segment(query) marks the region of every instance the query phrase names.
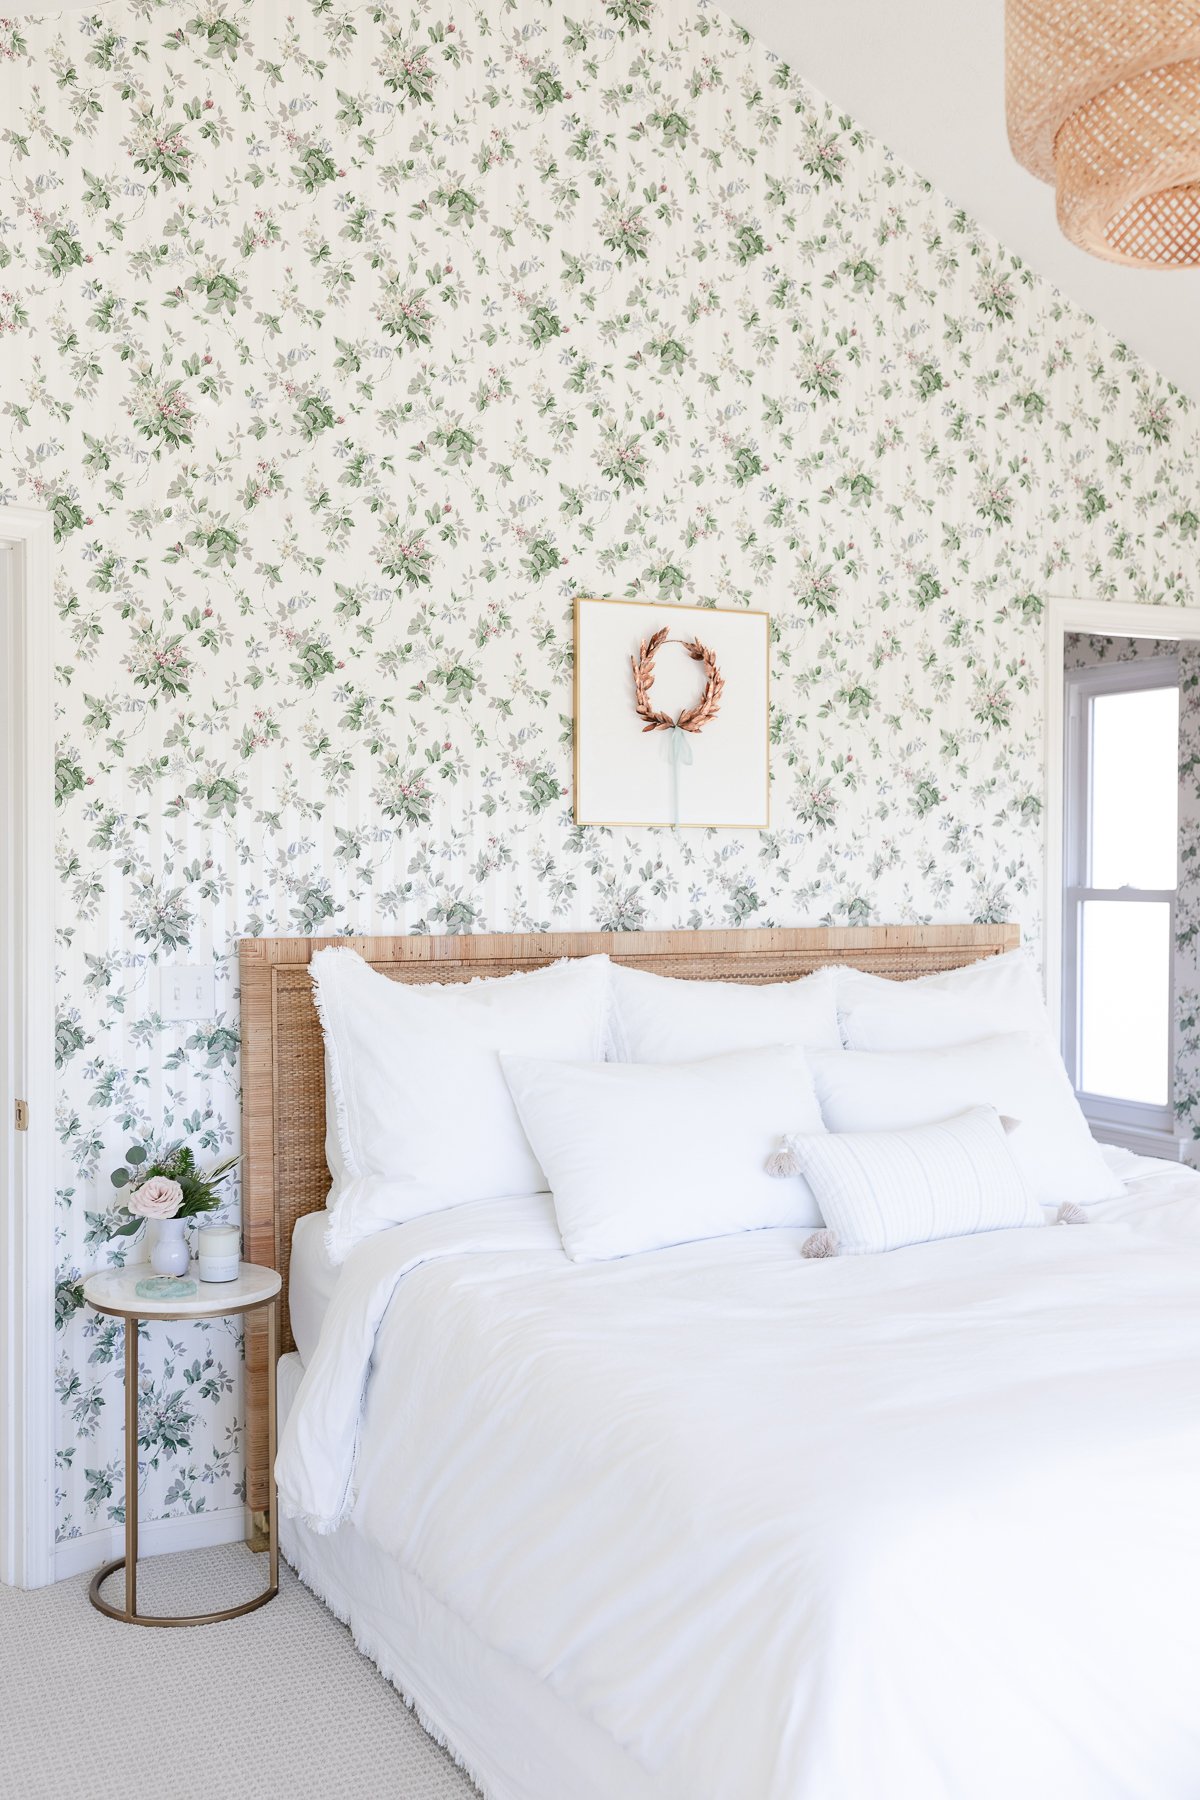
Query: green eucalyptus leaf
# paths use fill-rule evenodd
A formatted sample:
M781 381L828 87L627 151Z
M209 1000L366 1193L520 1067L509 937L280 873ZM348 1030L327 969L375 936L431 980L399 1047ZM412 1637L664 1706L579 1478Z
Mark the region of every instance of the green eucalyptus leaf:
M130 1179L129 1171L123 1167L112 1172L110 1179L113 1186L117 1188L121 1188L129 1183Z
M132 1165L139 1165L146 1160L147 1154L145 1147L135 1145L128 1149L126 1155L126 1162Z

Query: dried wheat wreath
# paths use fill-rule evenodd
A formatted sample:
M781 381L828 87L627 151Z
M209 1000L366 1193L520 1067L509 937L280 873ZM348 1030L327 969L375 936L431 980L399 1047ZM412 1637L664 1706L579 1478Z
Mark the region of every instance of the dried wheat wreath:
M668 628L664 627L640 643L638 656L630 658L634 681L636 713L644 721L643 732L675 730L696 734L717 715L724 682L713 652L697 638L690 640L670 640ZM681 710L677 719L653 707L650 700L650 691L654 682L654 660L658 650L666 642L680 643L690 658L703 664L706 679L703 692L697 704Z

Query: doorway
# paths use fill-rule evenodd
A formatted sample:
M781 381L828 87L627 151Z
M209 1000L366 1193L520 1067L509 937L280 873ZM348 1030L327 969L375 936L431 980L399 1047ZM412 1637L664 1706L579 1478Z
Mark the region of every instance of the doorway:
M51 519L40 510L0 507L0 1321L0 1580L30 1588L52 1579L53 1523L54 1188L53 1183L53 796Z

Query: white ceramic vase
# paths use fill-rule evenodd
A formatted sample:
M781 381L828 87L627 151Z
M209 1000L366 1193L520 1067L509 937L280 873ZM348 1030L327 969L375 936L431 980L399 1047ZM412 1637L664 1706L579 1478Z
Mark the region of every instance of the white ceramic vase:
M185 1232L186 1220L179 1218L157 1221L155 1240L151 1250L150 1264L158 1276L182 1276L187 1274L189 1263L189 1252Z

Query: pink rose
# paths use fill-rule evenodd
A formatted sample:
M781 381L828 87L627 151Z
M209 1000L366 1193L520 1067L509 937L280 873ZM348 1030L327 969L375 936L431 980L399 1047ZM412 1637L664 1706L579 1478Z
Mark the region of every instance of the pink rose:
M166 1220L175 1217L184 1198L179 1182L160 1176L150 1178L133 1191L127 1202L127 1209L132 1214L143 1218Z

